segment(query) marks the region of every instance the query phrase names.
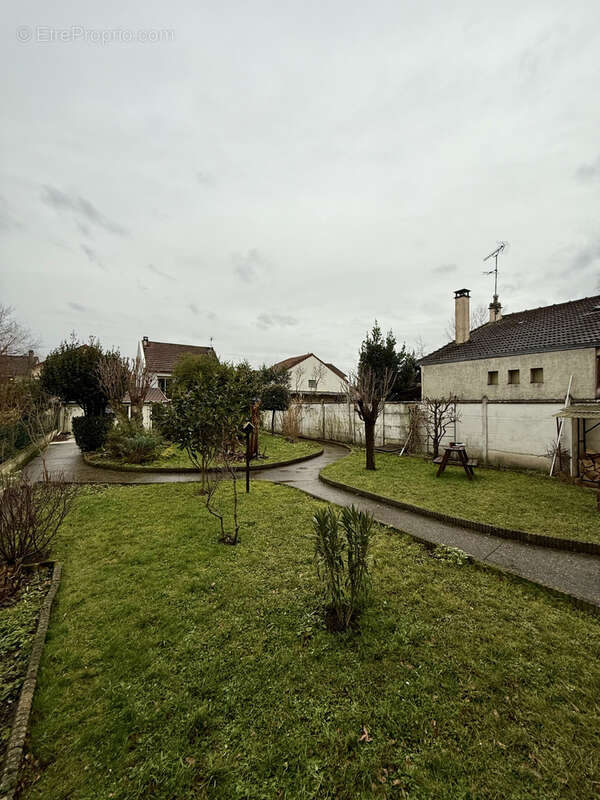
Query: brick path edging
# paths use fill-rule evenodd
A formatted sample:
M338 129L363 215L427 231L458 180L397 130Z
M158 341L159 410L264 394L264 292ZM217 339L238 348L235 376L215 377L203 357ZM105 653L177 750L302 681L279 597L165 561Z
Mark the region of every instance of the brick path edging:
M37 629L26 675L20 694L16 712L7 746L4 766L0 783L0 800L13 800L17 786L19 771L23 754L23 750L37 679L38 670L48 629L52 605L60 583L62 568L62 564L55 561L51 580L51 584L40 611Z
M83 458L86 464L92 467L100 469L143 474L164 474L195 473L200 475L200 470L193 467L183 467L179 468L171 467L159 467L151 468L140 465L118 465L114 463L100 463L90 458L87 453L83 453ZM313 453L284 461L250 465L250 471L253 472L284 467L304 462L323 455L324 451L322 447L321 449ZM232 468L236 472L245 472L246 466L236 466Z
M319 480L328 485L377 502L441 521L454 526L465 528L486 534L519 541L529 544L573 552L600 555L600 544L550 536L505 528L452 516L390 498L339 482L319 474Z

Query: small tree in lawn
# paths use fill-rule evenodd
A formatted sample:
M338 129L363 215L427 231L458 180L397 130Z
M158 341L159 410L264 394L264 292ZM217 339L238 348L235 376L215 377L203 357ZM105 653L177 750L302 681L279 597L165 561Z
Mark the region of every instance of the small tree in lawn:
M398 367L398 355L395 348L397 342L390 330L385 339L376 320L372 330L361 344L357 374L349 382L349 390L350 398L365 428L366 469L375 471L375 427L380 412L393 386Z
M261 408L272 411L271 426L271 433L274 434L275 415L276 411L285 411L289 408L290 402L290 395L289 390L286 385L280 384L272 383L264 387L261 398Z
M438 457L440 444L446 433L449 427L459 421L459 416L457 410L458 397L451 395L446 397L432 398L424 398L423 402L425 411L424 420L428 436L432 440L433 456L434 458Z
M393 381L393 374L386 371L379 377L372 368L363 367L355 377L351 377L348 390L355 409L364 425L365 431L366 470L375 470L375 428L377 420Z

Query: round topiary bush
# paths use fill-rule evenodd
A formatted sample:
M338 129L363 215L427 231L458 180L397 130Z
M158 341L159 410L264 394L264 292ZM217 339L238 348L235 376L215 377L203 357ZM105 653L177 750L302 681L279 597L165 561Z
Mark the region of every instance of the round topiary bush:
M104 444L107 435L113 423L114 419L113 415L103 415L99 416L87 416L75 417L73 420L73 431L76 443L83 452L90 452L100 449Z

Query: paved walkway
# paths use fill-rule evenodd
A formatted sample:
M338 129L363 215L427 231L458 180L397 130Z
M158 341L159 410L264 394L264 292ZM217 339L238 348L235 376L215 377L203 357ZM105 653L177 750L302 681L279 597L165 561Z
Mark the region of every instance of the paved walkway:
M600 606L600 557L545 548L505 539L457 527L348 493L322 483L318 477L320 469L347 454L347 450L339 446L326 444L323 455L309 461L287 467L269 469L252 474L252 480L267 480L292 486L318 498L343 506L354 504L359 508L370 511L377 521L388 524L419 538L433 543L459 547L478 561L503 568L535 582L570 594ZM70 479L84 483L142 483L189 482L198 480L197 474L131 473L97 469L86 464L73 441L51 444L45 454L46 466L51 473L60 470ZM42 460L38 457L27 468L28 473L34 480L42 475Z

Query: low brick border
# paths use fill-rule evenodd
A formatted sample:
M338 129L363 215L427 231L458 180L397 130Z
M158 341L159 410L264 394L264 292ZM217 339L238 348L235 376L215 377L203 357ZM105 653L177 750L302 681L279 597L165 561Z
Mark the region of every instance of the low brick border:
M40 610L37 629L26 675L21 691L7 746L2 777L0 781L0 800L13 800L17 786L25 738L27 731L37 679L38 670L49 624L52 605L60 583L62 568L62 563L54 562L51 584L45 599Z
M87 465L95 468L119 472L130 472L142 474L196 474L200 475L200 470L192 467L183 467L179 468L171 467L161 467L151 468L140 465L118 465L102 464L95 461L87 454L83 453L83 459ZM313 453L284 461L250 465L250 471L252 472L278 468L292 465L310 460L321 456L324 452L323 447L321 449ZM233 468L235 472L245 472L246 466L237 466Z
M390 506L431 518L448 524L507 539L520 541L528 544L573 552L600 555L600 544L550 536L505 528L452 516L432 510L400 501L339 482L319 474L319 480L326 484L338 489Z

